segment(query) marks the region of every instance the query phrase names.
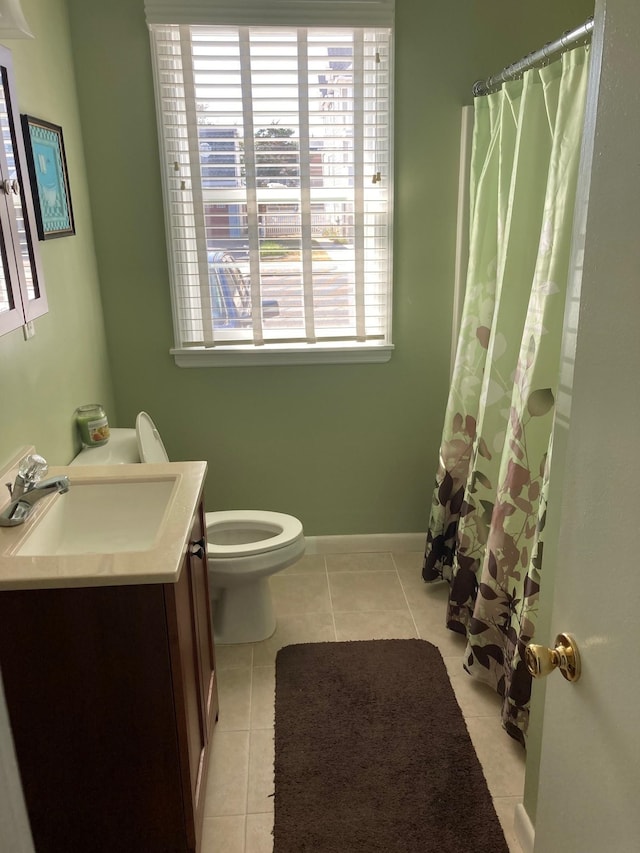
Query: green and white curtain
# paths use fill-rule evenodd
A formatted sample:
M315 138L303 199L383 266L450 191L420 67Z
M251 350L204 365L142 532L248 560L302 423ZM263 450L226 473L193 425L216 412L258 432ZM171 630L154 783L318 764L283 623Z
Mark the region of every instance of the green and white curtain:
M587 78L588 47L580 47L566 53L552 65L526 72L522 79L505 84L499 92L476 99L471 172L470 256L459 344L446 414L422 575L426 582L444 579L450 584L447 626L469 638L463 666L472 676L492 685L504 699L502 723L510 734L524 743L532 681L524 663L524 649L534 635L541 578L550 444L559 376L560 351Z

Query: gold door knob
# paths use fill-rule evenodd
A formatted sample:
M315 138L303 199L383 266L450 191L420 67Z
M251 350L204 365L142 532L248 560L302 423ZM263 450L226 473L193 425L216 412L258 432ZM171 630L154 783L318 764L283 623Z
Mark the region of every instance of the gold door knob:
M525 648L525 662L531 675L536 678L544 677L557 668L567 680L574 682L579 679L581 672L580 656L575 641L571 635L564 633L556 635L555 648L551 649L542 645L530 644Z

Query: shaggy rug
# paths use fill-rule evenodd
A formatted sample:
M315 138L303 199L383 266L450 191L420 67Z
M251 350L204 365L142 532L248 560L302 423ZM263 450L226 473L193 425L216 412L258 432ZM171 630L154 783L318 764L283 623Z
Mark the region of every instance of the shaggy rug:
M274 853L509 853L481 768L438 649L425 641L413 639L298 644L281 648L276 658Z

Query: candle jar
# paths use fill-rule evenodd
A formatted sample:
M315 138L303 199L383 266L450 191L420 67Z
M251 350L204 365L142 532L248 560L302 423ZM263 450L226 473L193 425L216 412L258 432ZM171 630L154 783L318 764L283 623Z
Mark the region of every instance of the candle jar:
M76 422L81 440L84 446L89 447L99 446L106 444L109 438L110 434L107 417L104 409L101 404L94 403L81 406L76 409L75 414Z

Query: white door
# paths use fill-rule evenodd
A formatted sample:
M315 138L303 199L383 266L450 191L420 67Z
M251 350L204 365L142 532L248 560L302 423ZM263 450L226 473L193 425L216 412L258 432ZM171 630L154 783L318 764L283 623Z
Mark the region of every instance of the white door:
M631 853L640 849L640 497L640 4L635 0L598 0L592 49L592 73L602 65L588 96L583 169L579 190L574 279L565 330L558 426L555 434L550 512L558 512L557 545L544 555L553 564L555 579L549 638L563 631L574 634L582 657L582 678L572 685L554 671L546 680L538 804L535 826L535 853Z
M0 671L0 793L0 851L11 851L11 853L34 853L34 849L19 774L10 727L3 686Z

